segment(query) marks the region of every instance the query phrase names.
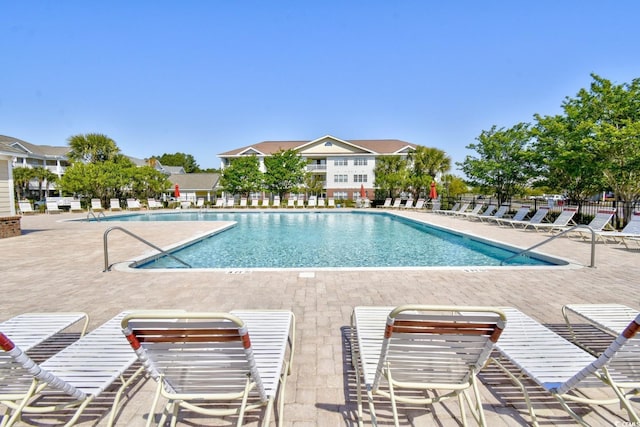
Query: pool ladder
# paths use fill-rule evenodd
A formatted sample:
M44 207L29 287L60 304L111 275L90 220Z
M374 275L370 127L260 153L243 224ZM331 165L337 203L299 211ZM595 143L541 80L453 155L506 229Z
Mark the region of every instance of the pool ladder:
M106 217L105 213L101 211L96 215L94 211L93 210L89 210L87 214L87 220L89 220L91 216L92 217L98 222L100 222L100 218L106 218Z
M594 268L595 266L595 254L596 232L590 227L586 225L577 225L563 231L556 235L554 235L543 241L535 245L521 251L501 261L501 266L512 259L525 254L533 250L566 234L574 231L579 228L588 229L591 233L591 254L590 263L589 267Z
M170 253L153 244L141 237L122 227L118 226L115 226L105 230L103 237L104 253L104 263L105 267L103 272L107 272L111 270L112 265L109 264L108 249L108 236L111 231L115 230L119 230L143 243L158 251L162 254L170 257L174 259L188 268L192 268L192 266Z

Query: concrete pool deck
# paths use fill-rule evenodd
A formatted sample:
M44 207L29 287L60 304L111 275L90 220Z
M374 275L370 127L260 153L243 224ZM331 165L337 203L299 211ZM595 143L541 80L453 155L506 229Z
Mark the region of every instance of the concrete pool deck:
M346 341L352 308L359 305L399 305L407 303L469 305L513 306L546 324L562 325L561 305L569 303L621 303L636 308L640 307L633 291L639 285L633 281L640 276L639 254L620 245L596 245L596 268L588 268L591 246L588 242L559 238L541 247L539 252L573 261L584 268L412 270L374 271L317 271L313 274L303 274L299 271L265 272L236 272L186 271L133 273L122 271L104 272L103 233L107 228L123 224L114 222L84 223L63 221L87 215L66 213L59 215L36 215L22 217L23 236L0 239L1 320L29 311L86 311L90 316L92 329L125 309L157 309L178 308L193 311L229 311L235 309L291 309L297 317L296 351L292 376L288 379L285 402L285 426L355 426L355 382L349 360L350 354ZM487 419L490 426L528 425L529 417L520 394L504 377L498 384L483 385L481 391ZM400 212L400 214L525 248L548 238L549 234L524 231L423 212ZM211 222L127 222L127 229L162 248L215 228ZM401 412L401 425L428 425L457 426L458 408L456 400L422 410L410 409ZM131 426L144 425L154 389L152 380L140 384L122 408L116 425ZM146 246L117 230L109 236L109 257L111 262L130 260L152 251ZM575 425L571 418L551 399L541 393L534 393L534 402L541 425ZM628 418L616 405L601 407L579 405L578 409L590 424L603 426L620 425ZM85 417L79 425L106 425L104 403L93 411L99 415ZM383 425L393 423L383 402L379 409ZM204 420L206 424L228 425L229 421ZM190 418L191 425L200 424L203 420ZM249 418L249 425L257 425L255 418ZM364 424L370 424L367 410Z

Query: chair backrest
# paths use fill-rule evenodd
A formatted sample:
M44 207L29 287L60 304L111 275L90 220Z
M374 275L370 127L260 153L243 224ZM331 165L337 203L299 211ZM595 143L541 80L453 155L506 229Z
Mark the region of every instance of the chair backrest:
M307 205L309 207L315 207L317 203L317 200L315 196L310 196Z
M235 198L233 197L228 197L226 203L226 207L234 207L235 203Z
M394 381L416 383L461 384L469 382L469 377L479 371L487 360L506 323L506 315L497 309L482 307L456 307L409 305L397 307L388 314L380 358L373 386L374 391L378 388L380 381L388 368Z
M392 202L392 198L386 198L384 202L383 207L390 207Z
M436 211L440 210L441 206L441 202L438 200L433 200L432 203L432 210Z
M393 203L393 206L391 207L398 208L399 208L401 204L401 198L396 198Z
M299 197L297 200L296 205L299 207L304 207L305 201L304 203L304 199L303 197Z
M458 202L456 202L450 210L452 212L458 212L460 207L460 203Z
M204 206L204 198L197 198L196 207L198 207L199 208Z
M534 224L538 224L542 222L548 213L549 211L549 207L547 206L543 206L541 207L540 207L529 221L529 223Z
M317 206L320 207L324 207L325 205L325 199L321 197L319 199L318 197Z
M469 213L472 215L477 215L480 211L484 205L481 203L476 205L475 205L471 212Z
M18 201L19 209L22 213L27 213L34 212L30 202L28 201L20 201L19 203Z
M413 199L408 199L405 203L405 208L412 208L413 206Z
M493 204L491 204L487 206L487 208L479 215L485 217L491 216L496 210L497 208L497 206Z
M640 380L640 338L636 335L640 329L640 313L634 318L625 329L594 362L585 367L570 379L558 387L558 393L565 393L578 385L583 380L590 377L593 373L601 369L606 366L610 375L616 383L632 383L637 384Z
M459 207L457 211L459 213L465 213L468 208L470 204L471 203L465 202L459 206ZM454 211L453 208L452 211Z
M247 199L243 197L243 198L240 199L240 207L247 207Z
M327 201L327 206L330 207L335 207L335 203L334 198L328 198Z
M120 203L119 199L110 199L110 207L113 209L120 209Z
M268 197L266 197L262 199L261 207L269 207L270 203L270 201Z
M415 209L422 209L424 207L425 199L418 199L415 206Z
M60 210L56 201L53 202L47 201L46 204L46 209L49 211L58 211Z
M287 206L290 207L294 207L295 205L295 199L293 198L289 198L287 201Z
M588 225L591 228L596 231L600 231L604 229L611 220L615 212L615 209L601 209L597 211L595 216L592 220Z
M281 203L281 201L280 196L274 196L273 206L279 207Z
M96 209L102 209L101 199L91 199L91 208L95 210Z
M528 214L530 210L530 206L527 205L523 205L517 210L512 219L516 221L521 221L525 219L525 218Z
M244 322L236 316L224 313L163 313L143 312L127 315L122 322L123 332L149 374L156 380L162 379L166 388L172 393L195 395L242 394L246 387L248 378L254 383L261 399L268 400L256 366L248 330Z
M634 234L640 234L640 212L633 212L630 220L627 224L623 229L622 231L623 233Z
M215 206L218 207L224 207L225 203L225 199L223 198L218 198L217 197Z
M258 207L259 205L259 199L255 198L254 197L251 201L251 206L254 207Z
M564 208L560 214L556 219L553 224L555 225L562 226L566 226L573 218L577 212L577 208Z
M509 205L501 205L492 217L493 218L502 218L507 213L509 209Z

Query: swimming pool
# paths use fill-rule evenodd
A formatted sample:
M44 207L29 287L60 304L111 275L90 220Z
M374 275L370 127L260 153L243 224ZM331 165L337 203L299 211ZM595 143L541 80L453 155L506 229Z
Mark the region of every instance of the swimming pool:
M108 217L109 220L130 221L235 221L235 225L223 231L188 244L171 253L195 268L250 269L296 268L376 268L415 267L477 267L500 266L502 262L517 253L518 249L387 213L350 211L340 212L296 212L290 211L260 212L202 212L139 214ZM546 266L562 264L562 261L535 254L510 259L505 265L514 266ZM138 262L136 267L146 269L184 268L182 264L167 256L155 256Z

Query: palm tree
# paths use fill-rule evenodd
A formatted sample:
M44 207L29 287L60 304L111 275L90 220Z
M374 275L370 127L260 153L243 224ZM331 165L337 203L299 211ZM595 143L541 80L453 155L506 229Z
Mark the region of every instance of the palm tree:
M38 180L39 200L43 199L43 184L46 184L45 188L48 190L50 184L57 182L58 176L44 167L35 167L31 169L32 173L32 177Z
M25 167L17 167L13 169L13 178L15 190L17 195L18 199L22 199L26 198L29 182L34 178L33 169Z
M409 153L408 160L411 168L410 179L412 190L416 198L422 194L424 195L428 194L430 183L433 182L438 174L443 174L449 171L451 166L451 159L447 156L445 152L440 149L422 146L418 146L415 151Z
M68 140L71 150L68 154L70 161L81 161L85 163L97 163L112 160L120 151L115 141L103 134L90 133L85 135L82 134L71 136Z

